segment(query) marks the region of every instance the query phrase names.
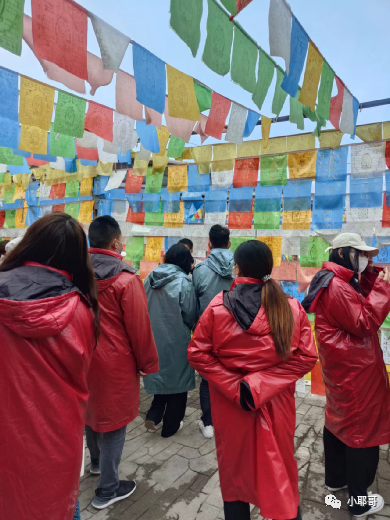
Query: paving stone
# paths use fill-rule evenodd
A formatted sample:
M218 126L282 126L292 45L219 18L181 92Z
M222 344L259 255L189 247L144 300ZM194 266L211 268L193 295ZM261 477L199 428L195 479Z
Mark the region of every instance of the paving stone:
M303 424L303 423L296 427L294 436L300 439L303 439L309 431L311 429L311 425L309 424Z
M379 477L386 480L390 480L390 464L385 460L380 459L378 469L378 473ZM384 452L379 452L382 453L386 453Z
M208 440L207 441L204 445L199 448L199 452L201 455L205 455L209 453L214 450L215 450L215 439L213 438Z
M201 506L199 511L196 517L196 520L215 520L219 515L221 511L221 509L214 506L205 502L201 505Z
M158 453L154 458L158 460L163 461L167 460L171 457L177 453L182 449L182 445L175 443L173 443L164 450Z
M307 394L305 398L304 399L304 403L307 404L322 407L324 408L326 404L326 397L311 394Z
M311 407L311 405L307 404L303 402L296 409L296 413L301 415L302 414L306 414Z
M187 447L182 447L182 449L177 453L181 456L188 459L195 459L200 457L200 454L198 449Z
M188 470L189 466L189 461L186 459L176 454L162 464L157 470L152 473L151 478L159 484L161 488L165 490L184 474Z
M317 438L317 436L315 433L313 428L311 426L307 433L304 437L301 443L302 448L303 447L311 448L315 442ZM304 423L303 423L299 426L304 426Z
M326 506L325 503L321 504L307 500L304 500L301 506L302 510L302 517L306 520L351 520L351 517L348 512L341 509L334 509L330 506Z
M215 451L208 454L195 459L190 460L190 468L198 473L205 474L210 476L214 474L218 467L216 451Z
M211 493L206 500L207 503L212 505L220 509L224 508L223 507L223 501L220 488L218 485Z
M324 413L324 411L321 407L317 406L311 406L310 408L304 416L302 420L302 423L312 425L316 423L318 419L322 417Z
M324 461L324 450L323 441L322 437L318 436L315 441L312 445L310 449L310 461L316 463L321 463L321 465Z
M202 493L198 494L188 489L169 509L166 514L165 518L177 520L177 519L190 520L195 520L199 511L201 506L207 497L207 495L203 495Z
M319 418L315 424L314 429L315 433L321 436L323 435L323 431L325 419L325 417L323 416Z
M384 498L385 502L389 504L390 502L390 481L379 478L378 479L378 491L380 495Z
M297 462L298 468L299 469L308 463L310 459L310 453L309 449L304 447L301 447L296 450L295 454L295 458Z

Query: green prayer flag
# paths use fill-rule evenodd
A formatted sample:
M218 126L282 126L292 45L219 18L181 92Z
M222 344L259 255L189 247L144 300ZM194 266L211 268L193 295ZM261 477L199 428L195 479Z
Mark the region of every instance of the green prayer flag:
M171 135L168 146L167 152L167 156L171 158L180 158L182 155L184 149L185 143L186 142L182 139Z
M299 130L304 130L304 124L303 105L299 102L300 90L299 88L296 95L294 98L290 96L290 116L289 118L290 122L295 124Z
M0 3L0 46L14 54L20 56L22 49L23 24L24 8L24 0L2 0Z
M233 36L233 25L229 20L228 16L216 2L216 0L208 0L207 36L202 59L205 64L212 70L218 74L224 76L230 71L230 59Z
M153 172L152 168L149 168L146 175L145 192L146 193L160 193L161 191L163 178L164 176L164 172Z
M13 199L15 192L15 185L13 184L11 185L6 185L4 188L4 202L5 204L9 204L13 203Z
M69 136L62 134L57 134L54 130L54 124L52 124L50 134L50 154L59 157L67 158L72 159L76 157L74 137Z
M154 226L163 226L164 222L164 214L162 211L162 204L160 201L159 206L159 211L157 212L145 212L145 225Z
M199 111L202 112L211 108L211 105L212 91L208 88L194 81L194 88L199 108Z
M0 147L0 164L12 165L19 166L23 166L23 157L18 155L14 154L12 148Z
M301 267L308 267L321 268L323 262L329 260L329 252L324 251L330 246L325 240L320 237L301 237L301 253L303 252L306 253L307 249L307 240L302 241L305 238L309 238L309 245L307 254L301 254L300 257L300 263Z
M65 207L64 212L68 214L72 217L77 220L78 218L79 213L79 209L80 203L76 202L78 203L69 203L65 204Z
M314 322L315 320L315 313L307 313L307 316L310 322Z
M1 172L3 173L0 173L0 184L4 184L5 182L5 172Z
M237 13L237 5L236 0L221 0L222 5L233 15L235 16Z
M65 192L65 198L74 198L79 196L79 183L78 179L73 181L69 181L66 183Z
M279 229L280 225L280 221L281 213L280 211L276 211L272 212L254 212L254 229Z
M259 49L258 79L252 99L261 111L261 109L273 79L275 65L269 56L261 49Z
M260 186L287 185L287 155L276 155L272 156L262 156L260 159Z
M15 209L13 210L6 210L5 213L5 217L4 228L15 228L15 219L16 211Z
M230 249L233 253L238 247L238 246L245 242L249 240L255 240L255 237L251 236L252 237L231 237L233 236L230 237L231 245Z
M127 253L126 259L134 261L140 261L143 259L144 251L144 237L135 237L133 236L129 245L126 245L126 255Z
M236 83L249 92L253 94L256 88L256 67L258 52L257 46L241 31L239 27L235 26L234 29L234 38L232 58L231 69L231 80Z
M63 134L67 136L82 138L83 137L84 131L84 125L86 106L86 100L64 92L60 91L58 93L58 99L55 112L55 116L53 128L55 133Z
M287 94L281 87L284 77L284 73L277 67L277 78L275 88L274 96L272 104L272 112L278 117L282 109L286 99Z
M191 50L193 57L195 57L199 47L201 34L200 29L200 25L203 9L203 0L171 0L170 9L171 18L170 19L170 26L177 34L188 46Z
M330 103L333 84L335 74L326 61L324 59L322 70L320 85L318 95L317 111L318 115L326 120L329 120Z

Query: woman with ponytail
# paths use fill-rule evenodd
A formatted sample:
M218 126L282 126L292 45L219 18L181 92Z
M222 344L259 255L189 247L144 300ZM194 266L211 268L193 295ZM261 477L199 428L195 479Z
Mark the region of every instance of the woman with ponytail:
M294 394L296 382L314 367L317 356L309 321L305 312L297 300L287 297L272 278L273 258L268 245L252 239L240 245L234 255L236 277L229 291L225 291L214 298L200 319L189 347L189 363L209 382L220 479L226 520L250 520L250 504L260 507L261 516L274 520L300 520L297 464L294 458L295 408Z

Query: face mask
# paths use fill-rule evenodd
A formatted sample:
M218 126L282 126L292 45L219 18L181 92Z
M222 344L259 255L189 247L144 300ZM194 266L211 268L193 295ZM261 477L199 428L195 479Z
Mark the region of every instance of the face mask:
M366 268L368 264L368 258L365 256L359 256L358 259L358 273L362 273ZM350 258L352 262L353 266L354 265L355 259L355 253L350 253Z

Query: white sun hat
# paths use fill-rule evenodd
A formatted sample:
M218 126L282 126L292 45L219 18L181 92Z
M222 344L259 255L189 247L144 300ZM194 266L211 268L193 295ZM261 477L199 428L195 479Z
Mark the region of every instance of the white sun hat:
M378 255L379 249L374 247L368 246L364 241L358 234L354 233L342 233L335 237L332 242L332 245L324 251L334 250L345 247L352 247L360 251L368 252L370 257L374 257Z

